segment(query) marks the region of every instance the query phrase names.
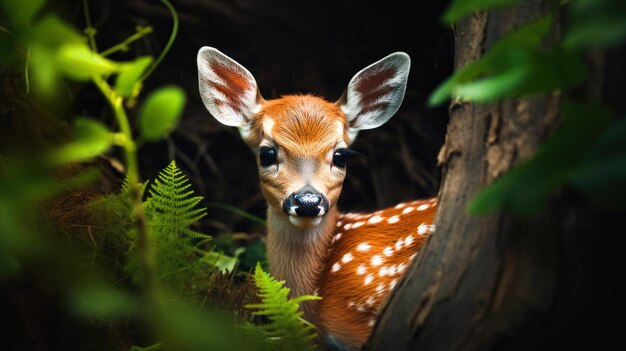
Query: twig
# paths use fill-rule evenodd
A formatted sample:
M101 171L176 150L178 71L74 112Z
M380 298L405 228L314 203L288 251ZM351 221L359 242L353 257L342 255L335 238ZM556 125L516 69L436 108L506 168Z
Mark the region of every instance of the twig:
M86 27L84 31L87 36L89 41L90 47L94 52L98 52L96 43L95 38L97 31L92 25L89 8L88 0L83 0L83 10L85 19Z
M127 51L130 44L136 41L153 32L153 28L150 26L142 27L144 26L138 26L136 33L127 38L120 43L100 53L103 56L107 56L114 53L118 51Z
M147 71L141 77L140 81L144 81L156 68L164 58L169 51L177 35L179 24L178 14L175 9L168 0L160 0L168 9L172 15L173 23L172 31L168 40L165 47L159 56Z

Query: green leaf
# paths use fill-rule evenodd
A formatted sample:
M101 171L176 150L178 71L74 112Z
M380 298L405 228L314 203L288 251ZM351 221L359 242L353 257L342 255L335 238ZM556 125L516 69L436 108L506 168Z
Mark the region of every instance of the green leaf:
M217 268L220 272L225 273L234 271L234 269L238 261L237 257L232 257L220 252L210 251L203 255L202 260L208 264Z
M11 21L16 28L21 27L27 27L33 17L44 4L46 0L1 0L0 4Z
M52 156L52 160L56 163L60 163L77 162L87 160L104 153L110 148L114 141L114 134L109 131L100 121L86 117L78 117L74 123L75 140L57 150Z
M469 204L468 209L471 214L485 214L500 209L526 214L533 214L540 210L552 191L570 181L572 175L578 168L586 151L598 136L606 129L610 122L610 113L600 106L590 105L579 105L571 103L563 103L562 108L563 122L559 129L545 142L531 159L524 161L493 183L482 190Z
M143 104L139 119L140 132L143 139L147 141L157 141L168 135L175 127L182 113L185 102L185 94L181 88L174 86L168 86L162 88L151 94Z
M462 17L474 12L496 8L500 8L512 5L518 2L520 0L453 0L443 15L441 20L445 23L451 23L456 21Z
M568 26L563 40L564 46L571 48L603 48L618 45L626 40L626 1L618 0L576 0L571 3L569 10Z
M506 35L500 40L480 59L460 69L451 77L436 88L429 98L429 104L432 106L440 104L450 97L467 101L484 102L505 98L512 98L569 88L580 84L584 79L586 74L585 65L576 53L556 47L546 53L539 48L542 39L548 32L552 23L552 16L547 16L528 24Z
M56 16L50 15L35 24L29 32L28 39L31 43L40 45L48 48L55 49L63 45L70 44L86 44L86 38L83 36L71 26Z
M146 57L140 57L128 64L124 64L120 69L120 73L117 77L115 87L118 94L124 97L129 97L136 96L140 88L141 83L140 78L143 73L153 61L152 57Z
M60 71L71 78L79 80L88 80L95 76L99 76L111 74L119 69L119 65L114 62L109 60L94 52L86 45L82 44L66 44L59 49L56 55L56 64Z

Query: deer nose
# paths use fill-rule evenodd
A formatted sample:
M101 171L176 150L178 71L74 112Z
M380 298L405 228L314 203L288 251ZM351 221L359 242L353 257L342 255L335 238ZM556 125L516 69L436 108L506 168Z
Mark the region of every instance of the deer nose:
M306 217L314 217L324 215L328 210L328 202L325 197L310 186L306 186L298 191L291 194L283 203L283 210L288 214Z

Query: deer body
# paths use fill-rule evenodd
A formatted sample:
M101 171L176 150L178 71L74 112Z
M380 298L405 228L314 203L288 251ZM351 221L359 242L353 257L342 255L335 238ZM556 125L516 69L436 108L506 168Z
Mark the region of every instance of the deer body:
M402 53L395 53L365 68L352 78L344 95L335 104L311 95L287 96L267 101L262 98L253 77L245 68L215 49L204 46L198 54L199 83L201 96L206 107L217 120L226 125L238 127L244 140L258 156L259 176L263 193L268 205L268 256L271 275L280 280L285 280L293 296L308 294L320 295L323 300L306 302L302 306L305 318L317 326L331 347L342 349L358 349L367 340L379 310L389 293L397 284L428 235L435 230L433 223L437 205L434 199L411 202L368 214L341 214L336 206L346 172L345 158L350 154L348 147L354 140L359 130L375 128L386 122L398 109L403 98L409 69L409 57Z

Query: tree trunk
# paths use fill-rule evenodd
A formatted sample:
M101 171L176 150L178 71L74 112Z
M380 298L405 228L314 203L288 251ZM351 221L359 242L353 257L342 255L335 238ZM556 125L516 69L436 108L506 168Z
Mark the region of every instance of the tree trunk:
M602 320L613 307L611 297L618 295L611 270L617 265L619 254L607 234L615 216L600 213L587 205L574 194L565 190L555 194L541 213L530 218L500 212L484 217L469 216L466 211L467 204L480 190L521 161L529 158L558 125L560 95L518 99L483 105L466 103L452 104L446 140L438 158L444 168L436 230L385 307L366 348L373 350L470 350L560 348L577 348L589 343L595 349L617 337L609 332L616 327ZM521 25L546 13L553 1L523 1L520 5L509 9L474 15L461 21L455 26L456 56L455 65L457 69L478 58L502 35ZM590 70L590 82L600 87L602 61L596 59ZM561 19L557 18L553 35L558 38ZM589 89L581 93L591 95Z

